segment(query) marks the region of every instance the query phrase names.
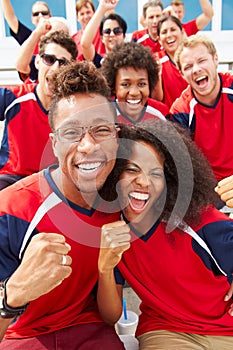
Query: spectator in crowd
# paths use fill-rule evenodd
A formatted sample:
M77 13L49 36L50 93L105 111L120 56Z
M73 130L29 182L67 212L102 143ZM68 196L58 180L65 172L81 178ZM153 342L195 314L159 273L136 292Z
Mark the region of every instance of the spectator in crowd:
M98 304L102 317L108 322L113 322L117 319L121 297L121 286L125 279L141 299L139 322L136 333L141 350L157 349L164 350L188 349L229 350L233 345L233 321L228 311L233 301L224 301L224 295L229 289L233 271L232 261L233 221L212 206L216 199L213 189L216 181L207 160L185 132L179 127L160 120L151 120L135 126L122 126L120 134L118 154L116 166L106 183L106 198L113 200L118 197L122 210L122 220L103 226L99 265ZM172 230L170 220L174 215L173 224Z
M52 17L48 19L41 18L39 23L35 30L31 34L24 42L20 47L16 61L16 68L18 72L21 79L26 83L37 82L38 78L38 71L35 65L35 61L36 55L34 54L35 50L38 45L39 41L42 36L51 32L58 31L62 30L68 34L70 34L69 24L67 20L63 17Z
M51 101L52 93L51 78L53 73L60 66L70 64L71 61L76 59L77 51L75 43L69 35L62 31L60 32L53 32L43 37L40 42L39 53L36 57L35 64L38 70L38 84L22 84L11 88L0 88L0 120L5 120L2 142L0 152L0 189L6 187L24 177L40 170L44 165L41 157L46 153L46 146L49 141L49 134L51 131L48 121L48 111ZM51 150L49 153L50 146L48 149L48 155L43 157L46 165L50 164L55 160Z
M1 3L4 16L10 28L10 32L11 34L17 41L20 45L29 37L32 31L32 30L27 27L22 23L20 22L16 16L10 0L1 0ZM36 28L39 23L41 17L47 19L51 17L51 13L49 7L47 3L42 1L36 1L32 6L32 10L31 21ZM38 50L37 52L34 53L38 53Z
M93 2L90 0L78 0L76 3L76 14L77 20L79 23L81 27L72 37L76 44L78 52L77 60L81 60L83 59L81 43L81 39L83 32L83 31L93 15L95 11L95 7ZM97 30L95 36L93 40L93 44L96 50L100 55L104 55L105 53L105 49L104 44L103 44L101 39L99 30Z
M103 73L106 78L111 89L112 97L114 98L117 109L118 117L118 122L134 124L146 119L163 118L169 114L169 110L167 106L162 103L152 99L149 97L155 86L158 80L158 74L159 68L152 56L149 48L133 42L127 42L119 45L116 45L104 60L101 68Z
M232 125L232 121L231 114L233 106L233 76L229 73L218 73L218 57L215 45L208 37L202 34L197 34L186 38L177 49L175 57L175 61L181 73L189 86L175 102L171 105L172 120L180 124L184 127L188 129L192 137L211 165L217 180L219 181L232 175L233 171Z
M199 0L200 5L203 12L194 19L186 23L182 23L182 25L188 37L189 36L195 34L199 31L202 30L209 24L213 17L214 13L212 5L210 1L208 0ZM173 0L171 3L172 14L174 14L179 18L180 22L183 22L183 19L185 15L185 9L184 2L181 0Z
M113 0L110 2L107 0L99 0L99 4L97 9L95 13L91 19L88 23L83 33L81 41L82 51L84 59L92 61L98 69L101 67L104 57L97 53L93 41L96 32L99 27L100 34L106 50L106 55L108 55L112 50L115 45L123 42L125 38L127 29L127 25L122 17L115 13L111 13L106 16L104 16L106 12L113 11L118 3L118 0Z
M45 349L56 350L59 343L59 349L64 350L90 349L97 350L108 349L123 350L124 346L116 334L114 327L104 323L98 311L95 289L98 279L98 263L100 236L100 227L105 223L112 221L119 213L107 214L95 201L98 191L102 186L114 165L117 148L117 129L115 125L115 109L109 99L109 90L105 79L92 63L84 62L76 62L66 67L56 75L54 94L49 114L49 120L52 131L51 138L55 155L58 159L58 164L24 179L1 192L1 204L0 221L1 225L0 254L1 267L0 272L1 285L0 322L0 339L5 335L4 339L0 345L0 349ZM16 321L12 322L17 314L21 314Z
M177 17L173 16L163 16L158 24L158 35L160 43L163 48L162 50L154 55L159 62L161 69L160 75L159 76L160 78L152 93L152 97L156 99L160 100L164 103L170 108L175 99L180 96L183 90L187 87L187 83L176 66L174 62L174 57L176 50L179 45L183 40L185 36L183 28L181 23Z
M163 5L161 1L159 0L151 0L147 2L146 2L143 7L143 15L145 19L145 26L147 27L141 30L134 31L132 34L131 40L139 43L150 48L153 53L155 53L161 50L161 46L159 41L158 40L158 36L157 29L158 23L162 15L163 11Z

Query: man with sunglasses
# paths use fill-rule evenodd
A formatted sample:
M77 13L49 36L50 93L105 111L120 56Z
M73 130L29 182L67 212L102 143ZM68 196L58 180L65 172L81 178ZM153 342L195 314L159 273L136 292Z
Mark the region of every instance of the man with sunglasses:
M103 350L101 349L123 350L124 346L117 336L113 325L106 324L102 319L97 307L96 290L98 279L98 263L100 240L100 229L103 224L112 222L120 215L116 212L106 213L106 205L99 200L98 194L114 166L118 147L117 136L119 128L115 125L116 111L109 98L110 93L106 80L98 69L90 62L76 62L59 71L55 78L54 94L49 113L53 150L58 159L58 164L30 176L9 187L0 193L1 206L0 211L0 282L0 340L5 337L0 345L0 349L73 350L82 349ZM12 322L18 314L17 320Z
M24 84L10 88L0 88L0 120L4 120L5 124L2 143L0 151L0 189L4 188L24 177L40 170L46 164L50 164L54 161L54 157L51 151L48 143L51 130L48 121L48 110L50 105L53 92L51 83L52 75L60 66L68 64L76 59L77 53L76 45L70 36L63 32L54 32L43 37L40 42L39 53L36 57L35 64L38 70L38 84ZM48 152L47 157L44 157L45 164L41 160L47 146Z
M29 37L32 31L32 30L27 27L22 23L20 22L16 16L10 0L1 0L1 3L4 16L10 28L10 32L11 34L17 41L20 45ZM51 17L51 15L49 7L46 2L40 1L36 1L32 6L32 12L31 21L36 28L39 23L40 17L47 18L47 19Z
M106 55L111 52L114 46L123 42L125 38L127 29L127 25L123 18L117 14L112 12L115 8L119 0L99 0L99 5L96 11L88 23L83 33L81 41L82 51L84 59L89 60L93 62L97 68L100 68L104 57L98 54L93 43L94 38L98 29L99 29L103 44L105 45ZM111 13L106 16L104 15L110 11Z
M33 30L29 37L24 42L19 49L17 58L15 64L17 70L19 74L21 79L26 83L37 82L38 78L38 71L35 66L35 62L36 54L34 53L42 36L54 31L60 31L62 30L68 34L70 33L69 24L67 20L63 17L55 17L55 16L48 19L44 18L40 18L39 23L35 30Z

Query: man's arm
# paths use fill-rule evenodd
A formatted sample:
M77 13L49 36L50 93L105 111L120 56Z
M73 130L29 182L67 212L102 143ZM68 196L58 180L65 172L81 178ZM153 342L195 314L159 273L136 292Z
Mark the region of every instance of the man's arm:
M24 43L20 46L15 64L17 71L21 73L28 74L30 73L30 63L32 59L35 49L41 37L47 33L51 30L51 25L49 19L47 19L41 18L38 25L28 38L28 39L24 41Z
M93 61L95 54L95 48L93 44L93 40L95 36L100 24L103 17L106 13L106 12L111 11L115 8L118 2L118 0L113 0L110 2L107 0L99 0L99 4L97 9L92 17L88 23L83 33L82 37L81 42L83 57L87 60Z
M198 30L201 30L205 28L213 18L214 14L213 8L209 0L199 0L203 13L199 15L196 19L196 23Z
M11 30L16 34L18 33L19 22L17 17L16 16L10 0L1 0L1 3L4 16Z
M25 252L21 263L12 275L11 275L6 284L6 302L9 308L19 308L47 293L62 283L65 278L69 277L72 271L71 267L72 259L68 254L71 248L65 241L65 237L59 234L53 233L39 233L32 238ZM2 339L12 319L5 319L0 317L0 340ZM65 254L65 264L63 264L63 257Z

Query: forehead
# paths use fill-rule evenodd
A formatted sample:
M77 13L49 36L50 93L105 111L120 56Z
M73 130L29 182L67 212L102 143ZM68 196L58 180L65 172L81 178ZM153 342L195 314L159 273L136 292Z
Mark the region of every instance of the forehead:
M57 105L56 116L54 123L56 128L67 125L71 124L75 124L81 126L97 125L101 123L114 123L114 113L110 106L110 104L107 99L103 96L96 94L76 94L66 98L60 100Z
M146 17L153 16L162 15L162 10L160 6L149 6L146 11Z
M156 148L152 144L142 141L132 141L131 150L132 148L132 154L131 154L129 162L133 162L142 167L145 169L154 169L154 168L159 165L163 167L164 161L159 153Z
M94 13L94 12L90 4L91 3L86 3L86 4L82 6L78 12L78 14L83 13L87 11L89 12L90 11Z
M184 47L180 55L180 62L182 63L187 61L192 60L196 58L201 56L210 54L207 47L203 44L202 43L198 44L198 42L195 46L189 47Z
M146 69L137 69L137 70L133 67L121 67L117 72L117 78L123 80L133 80L144 79L148 80L148 73Z
M32 8L32 12L43 11L47 11L49 10L48 7L43 4L39 3L37 3L33 5Z
M107 19L103 24L103 29L109 28L111 29L117 27L119 27L119 24L117 20Z
M161 28L166 27L175 27L179 28L179 27L176 22L171 19L169 19L165 20L161 25Z

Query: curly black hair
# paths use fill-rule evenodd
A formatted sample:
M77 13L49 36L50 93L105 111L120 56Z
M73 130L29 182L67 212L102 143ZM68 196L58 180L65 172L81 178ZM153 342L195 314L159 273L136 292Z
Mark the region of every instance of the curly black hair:
M219 196L213 191L217 183L212 170L204 155L200 151L187 133L185 129L169 121L155 120L150 120L136 125L120 125L121 129L119 135L119 146L116 164L113 170L101 191L101 195L105 200L112 201L116 199L118 195L116 187L121 175L125 168L132 151L132 141L141 141L153 145L165 161L164 162L164 171L166 186L165 201L163 197L163 208L161 218L168 222L172 214L175 218L182 219L189 225L197 225L200 221L201 213L211 205L216 205Z
M59 101L64 98L67 98L77 93L92 93L101 95L105 97L109 102L110 107L116 120L117 119L116 112L113 101L110 98L110 90L107 83L105 77L101 74L100 70L96 68L92 62L86 61L77 61L66 66L62 67L55 72L52 80L54 93L52 99L49 111L49 123L52 130L54 131L54 120L56 116L56 108Z
M105 58L102 64L101 70L107 80L112 93L114 96L115 92L116 76L119 69L122 68L133 67L135 70L144 69L148 72L149 88L151 93L155 86L158 81L159 73L159 67L152 55L150 49L138 43L134 42L124 42L126 43L116 44L111 52Z

